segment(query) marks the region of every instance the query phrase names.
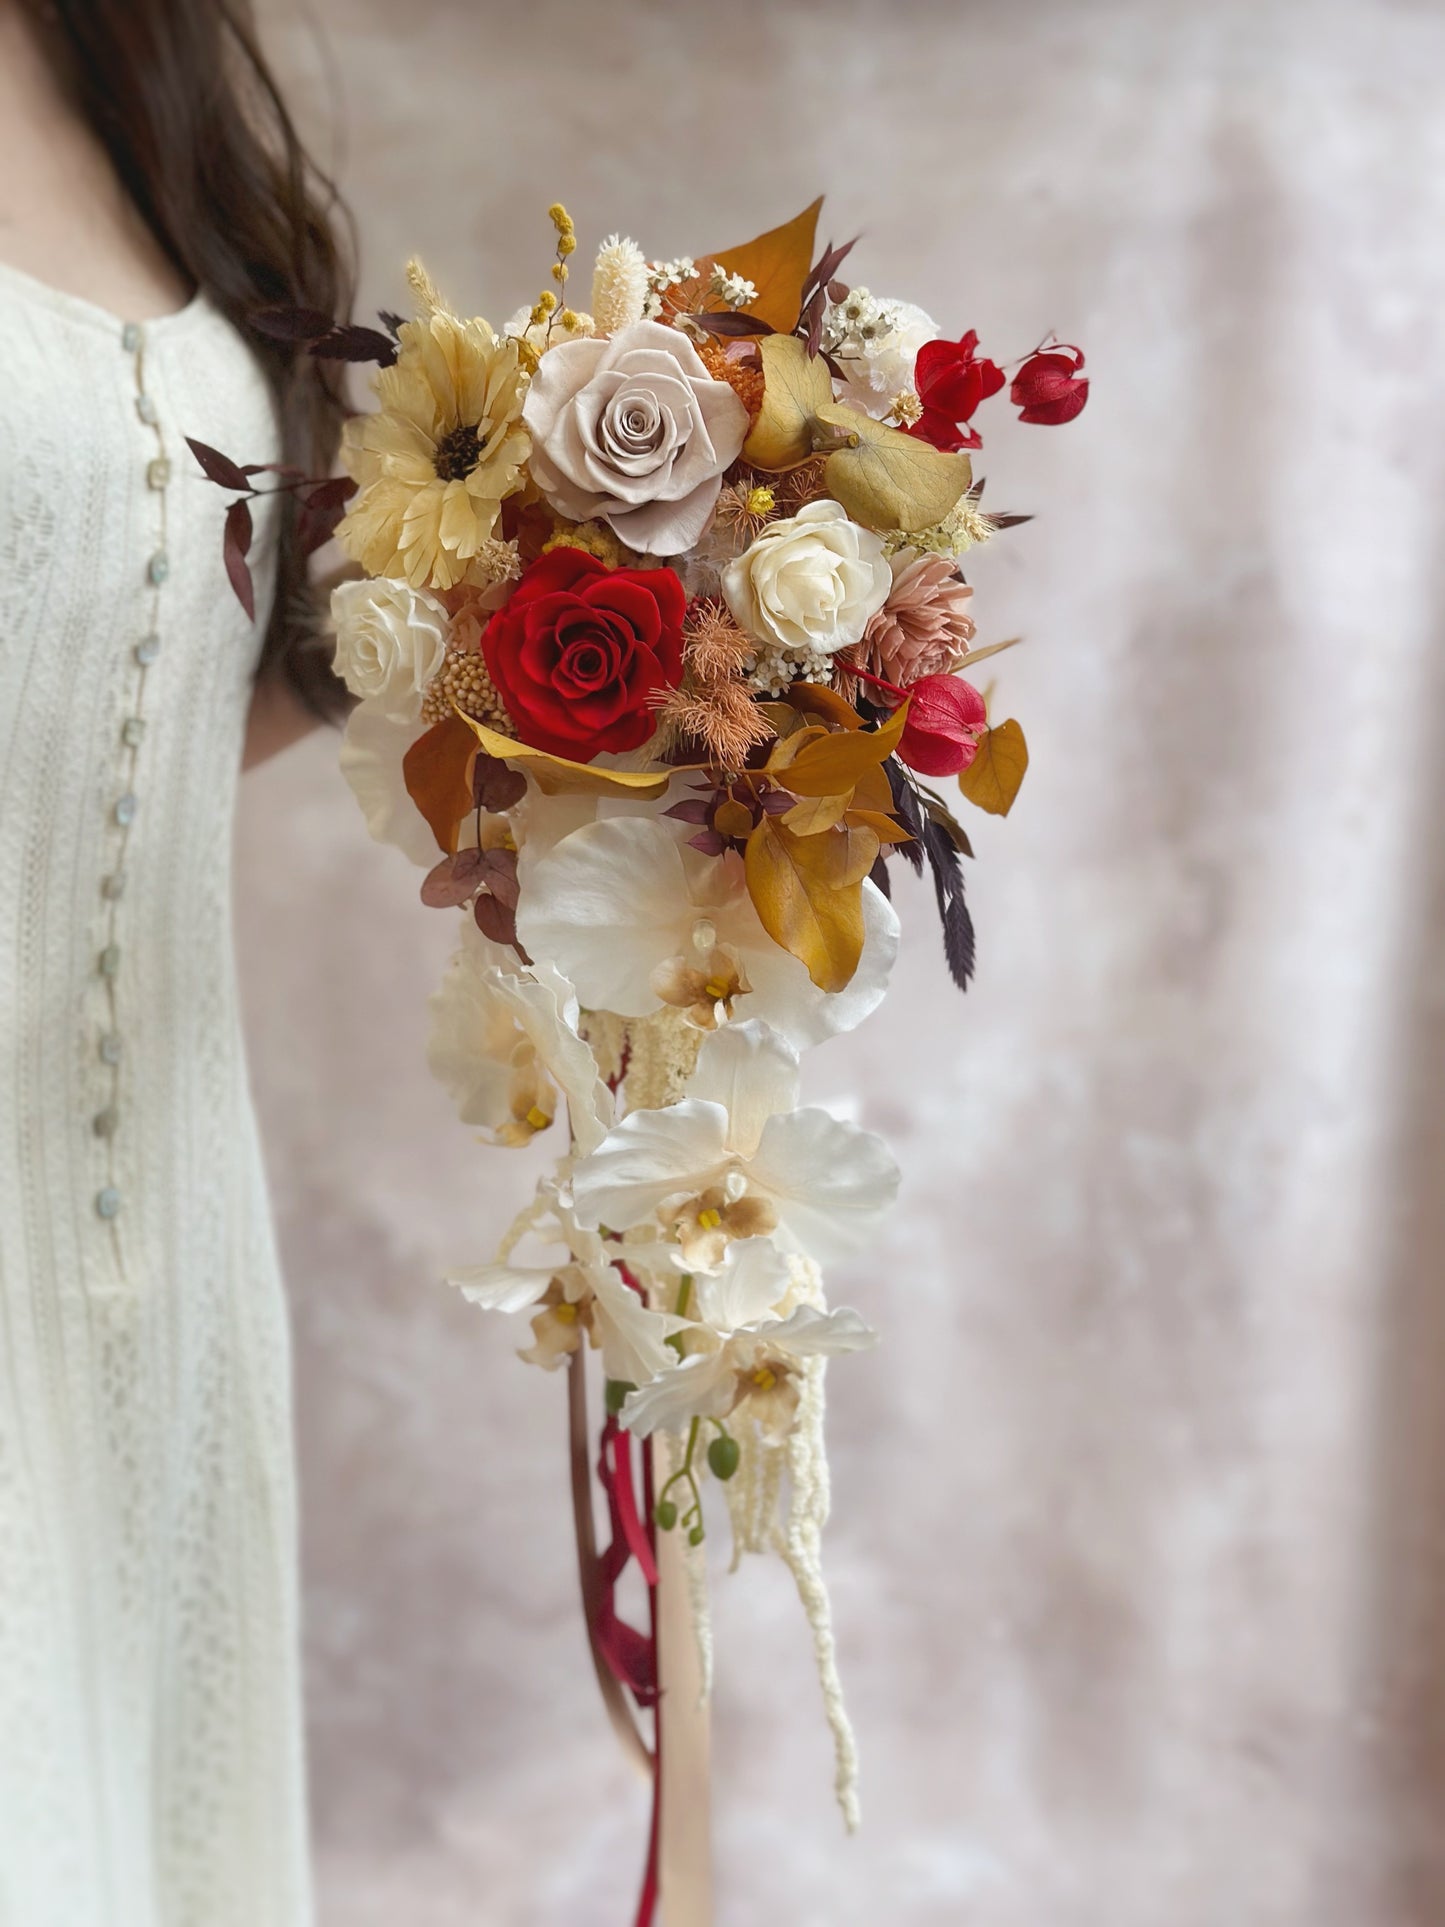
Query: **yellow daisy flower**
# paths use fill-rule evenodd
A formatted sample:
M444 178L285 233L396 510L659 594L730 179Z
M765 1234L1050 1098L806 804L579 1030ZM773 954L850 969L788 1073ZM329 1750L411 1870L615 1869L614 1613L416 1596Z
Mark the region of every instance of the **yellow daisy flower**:
M474 566L494 532L503 499L517 489L531 442L520 416L527 383L515 340L497 337L487 322L436 311L400 326L398 360L375 379L380 411L349 421L343 438L342 461L360 488L336 534L346 552L372 576L403 577L415 587L446 590L474 578Z

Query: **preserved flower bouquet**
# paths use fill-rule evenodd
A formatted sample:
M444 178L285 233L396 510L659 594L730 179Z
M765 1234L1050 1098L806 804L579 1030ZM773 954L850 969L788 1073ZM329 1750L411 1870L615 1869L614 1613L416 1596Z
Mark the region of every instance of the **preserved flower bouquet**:
M372 331L288 311L264 324L324 355L378 362L375 410L348 423L343 478L272 478L299 499L310 542L335 536L363 574L335 591L336 669L358 700L341 759L372 834L424 864L423 902L462 914L459 947L434 998L430 1061L467 1124L501 1146L554 1134L557 1160L490 1260L449 1274L474 1304L531 1322L523 1359L547 1371L570 1364L577 1426L588 1351L606 1379L600 1461L614 1544L599 1556L583 1524L584 1589L598 1670L648 1705L658 1690L652 1640L617 1617L613 1589L629 1558L654 1582L657 1533L681 1535L693 1568L697 1635L708 1649L702 1545L714 1501L726 1505L737 1551L775 1550L790 1566L813 1628L846 1817L856 1818L855 1755L839 1689L818 1549L829 1496L822 1423L825 1361L873 1342L858 1312L828 1303L822 1266L858 1254L884 1218L900 1174L879 1137L799 1100L800 1053L857 1024L883 1000L900 938L888 880L898 861L932 876L950 974L964 987L975 955L960 863L969 839L932 782L951 779L971 806L1006 814L1028 762L1018 722L993 722L971 671L1009 643L979 641L960 558L1018 518L987 513L970 464L976 411L1004 389L1026 423L1067 422L1088 396L1079 350L1050 342L1007 372L913 306L846 284L847 246L814 251L819 204L746 246L660 264L615 235L597 253L588 312L569 303L573 223L557 205L550 285L500 329L453 313L419 265L409 270L416 314ZM238 592L248 595L249 502L263 474L193 443L207 474L233 491L226 550Z

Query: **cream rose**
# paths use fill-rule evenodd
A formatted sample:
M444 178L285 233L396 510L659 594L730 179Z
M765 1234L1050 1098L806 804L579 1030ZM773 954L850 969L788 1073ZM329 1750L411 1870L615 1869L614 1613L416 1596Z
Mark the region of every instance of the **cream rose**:
M434 597L401 580L383 578L343 583L332 592L331 611L336 635L335 670L353 694L370 703L389 720L402 724L417 721L424 691L440 670L446 653L449 619L445 607Z
M785 651L829 653L860 641L871 619L886 602L894 580L880 537L850 521L839 503L824 498L807 504L795 517L769 524L743 554L721 571L724 598L740 626L760 641Z
M566 340L544 356L533 378L523 413L533 439L531 473L555 510L574 520L602 518L630 548L657 555L675 555L693 546L704 531L718 498L723 473L739 455L749 427L748 412L730 385L713 379L693 347L678 330L647 320L631 323L610 339Z

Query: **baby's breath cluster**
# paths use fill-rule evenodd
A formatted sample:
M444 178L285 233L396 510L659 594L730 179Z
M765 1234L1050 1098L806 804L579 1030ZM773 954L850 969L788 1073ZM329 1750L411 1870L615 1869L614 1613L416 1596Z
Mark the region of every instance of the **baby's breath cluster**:
M864 355L874 352L896 331L898 324L896 313L892 305L874 297L866 287L851 289L841 302L829 304L824 311L821 340L824 351L837 357Z

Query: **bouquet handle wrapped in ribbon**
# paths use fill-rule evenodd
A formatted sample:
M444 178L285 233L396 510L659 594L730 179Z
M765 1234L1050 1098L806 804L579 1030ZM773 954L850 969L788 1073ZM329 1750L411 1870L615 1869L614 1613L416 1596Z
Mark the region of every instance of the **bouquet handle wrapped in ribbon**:
M568 1371L575 1520L589 1641L613 1722L658 1789L639 1922L650 1920L668 1855L667 1725L669 1613L682 1594L703 1695L711 1673L704 1549L709 1511L725 1503L736 1553L774 1552L790 1567L813 1632L845 1818L857 1823L856 1750L843 1706L819 1551L830 1497L822 1421L825 1362L874 1341L859 1313L827 1303L821 1267L861 1252L893 1200L900 1174L880 1138L799 1099L800 1054L858 1023L884 999L900 936L889 881L896 860L931 877L950 975L965 988L976 948L962 877L971 842L935 782L953 780L970 806L1006 815L1028 764L1019 723L995 719L971 672L1013 640L981 642L961 558L1022 518L983 510L976 412L1004 389L1025 423L1061 424L1082 410L1089 390L1079 349L1050 340L1007 369L981 355L973 330L949 339L921 309L843 281L850 246L815 248L820 203L743 247L659 263L616 235L597 251L589 311L568 299L575 228L556 205L550 284L500 328L456 314L414 262L412 319L383 314L380 330L286 310L257 324L317 355L377 363L376 409L347 423L341 478L247 467L193 442L204 472L233 494L224 538L231 581L250 606L250 499L272 489L296 497L305 547L336 537L362 574L335 591L336 669L357 699L341 760L371 832L423 866L422 902L462 914L461 943L434 998L430 1059L464 1121L496 1145L559 1133L558 1158L489 1261L448 1274L469 1301L530 1320L529 1364ZM618 1580L630 1565L643 1577L650 1623L636 1628L618 1611ZM587 1358L601 1362L603 1423L587 1423ZM598 1547L593 1486L604 1498L608 1543Z

